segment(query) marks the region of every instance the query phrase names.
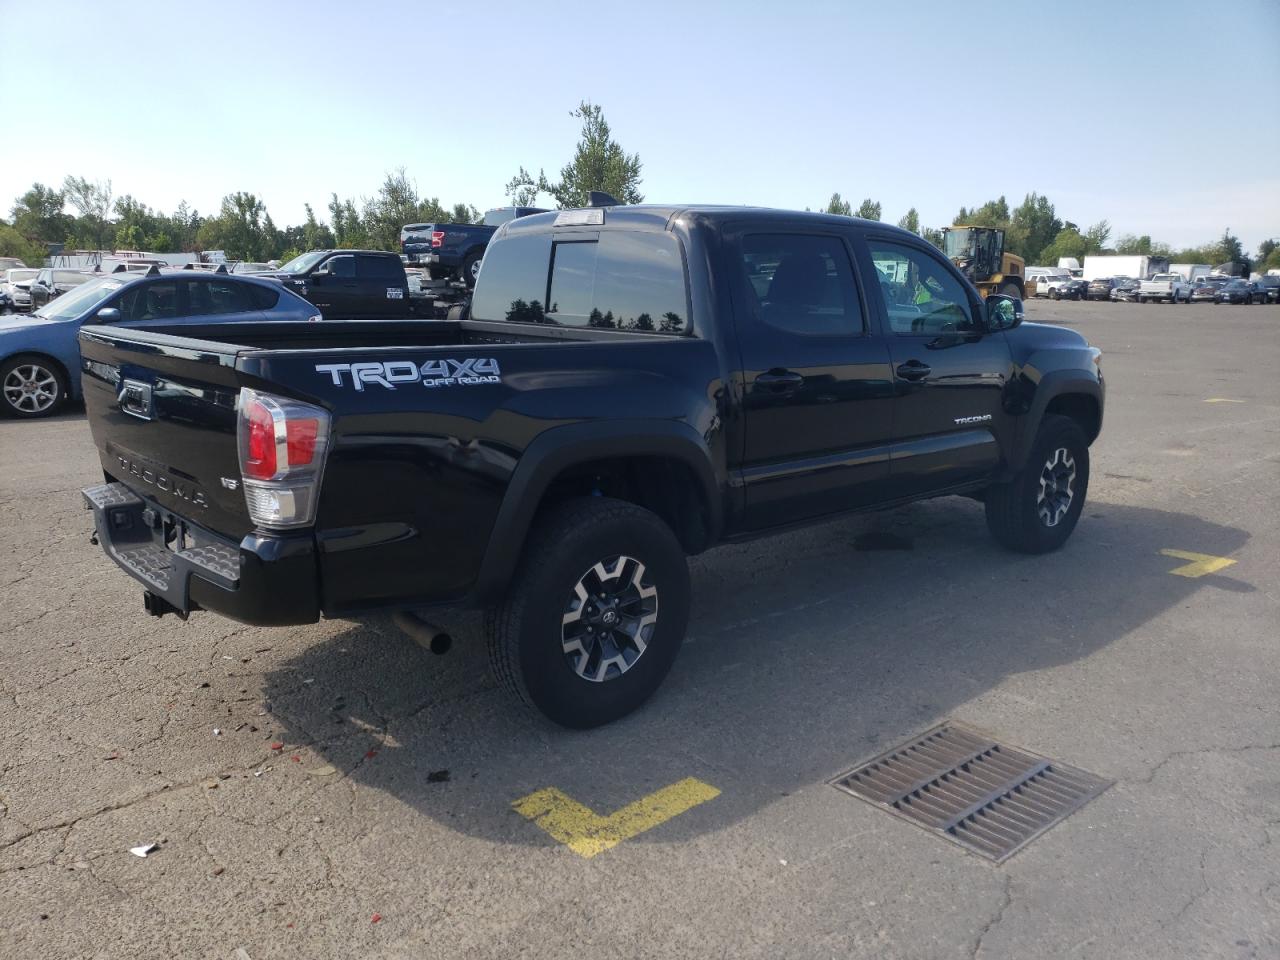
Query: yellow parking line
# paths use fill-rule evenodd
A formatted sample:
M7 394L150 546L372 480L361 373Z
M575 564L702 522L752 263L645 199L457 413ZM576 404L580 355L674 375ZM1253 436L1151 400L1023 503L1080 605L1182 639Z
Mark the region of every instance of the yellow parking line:
M721 790L694 778L687 778L652 793L603 817L553 787L543 788L512 803L515 810L582 857L590 858L718 796Z
M1196 578L1214 573L1236 563L1234 559L1172 549L1161 549L1160 554L1166 556L1191 561L1170 571L1171 574L1190 578Z

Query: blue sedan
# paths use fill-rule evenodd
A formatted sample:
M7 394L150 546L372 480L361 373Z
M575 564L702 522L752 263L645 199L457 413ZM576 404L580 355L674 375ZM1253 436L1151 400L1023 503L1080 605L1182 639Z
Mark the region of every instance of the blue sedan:
M86 282L29 315L0 317L0 412L23 419L53 414L66 399L80 397L78 331L84 322L143 328L188 323L282 321L320 321L316 307L282 287L278 282L243 276L176 270L165 272L154 270L147 273L114 273Z

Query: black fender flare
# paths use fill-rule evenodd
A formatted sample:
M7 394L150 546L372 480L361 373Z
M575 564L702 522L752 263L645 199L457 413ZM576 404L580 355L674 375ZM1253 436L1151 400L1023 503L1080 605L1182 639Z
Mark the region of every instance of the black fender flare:
M679 421L609 420L574 423L549 429L537 437L522 454L509 483L490 534L473 595L479 605L497 601L513 575L538 508L549 485L563 471L581 463L607 458L664 457L677 460L691 468L708 514L708 543L716 543L722 530L724 478L718 476L710 450L704 439L689 425Z
M1017 432L1008 457L1008 470L1015 473L1025 465L1046 410L1051 401L1060 396L1074 394L1087 396L1097 404L1100 430L1104 408L1104 390L1102 382L1086 370L1073 368L1053 370L1043 374L1035 385L1028 409L1022 417L1022 428Z

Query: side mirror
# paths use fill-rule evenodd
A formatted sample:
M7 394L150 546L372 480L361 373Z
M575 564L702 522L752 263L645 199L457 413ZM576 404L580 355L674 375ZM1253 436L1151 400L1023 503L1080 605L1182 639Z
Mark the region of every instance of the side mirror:
M119 309L112 307L107 307L98 311L95 318L98 322L105 323L109 323L118 322L121 318L121 313Z
M331 269L329 264L325 263L316 268L311 274L311 279L316 279L323 276L327 276L331 274Z
M985 298L987 321L987 327L989 331L1009 330L1019 325L1025 318L1024 305L1021 299L1000 294L992 294Z

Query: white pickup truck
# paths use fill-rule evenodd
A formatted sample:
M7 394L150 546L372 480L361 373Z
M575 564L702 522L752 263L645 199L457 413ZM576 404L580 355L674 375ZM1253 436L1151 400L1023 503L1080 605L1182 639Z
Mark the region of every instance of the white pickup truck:
M1189 304L1193 288L1191 283L1178 273L1155 274L1151 279L1142 281L1139 287L1139 302L1144 303L1150 300L1167 300L1172 303L1184 302Z

